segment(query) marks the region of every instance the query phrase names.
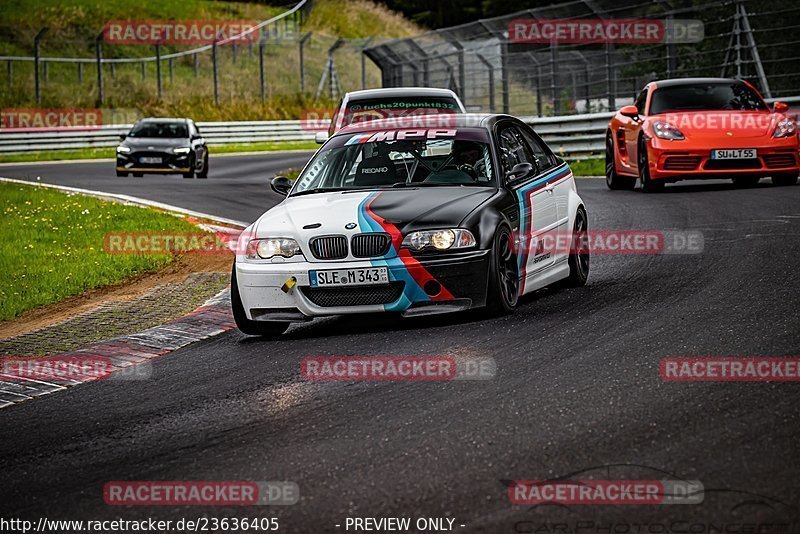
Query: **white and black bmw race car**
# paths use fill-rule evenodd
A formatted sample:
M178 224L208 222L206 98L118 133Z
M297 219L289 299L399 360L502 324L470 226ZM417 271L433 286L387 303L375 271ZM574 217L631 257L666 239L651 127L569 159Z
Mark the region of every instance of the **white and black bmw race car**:
M502 115L476 116L458 115L448 125L434 129L397 129L382 121L349 127L336 134L315 154L293 185L284 177L273 178L272 189L288 197L264 214L240 235L232 276L232 308L238 328L246 334L275 335L284 332L289 324L319 316L354 313L399 312L405 317L486 307L497 314L513 311L521 295L564 279L572 286L584 285L589 272L589 250L582 238L575 247L556 247L555 241L539 239L545 232L585 236L588 218L568 165L551 151L530 127L514 117Z

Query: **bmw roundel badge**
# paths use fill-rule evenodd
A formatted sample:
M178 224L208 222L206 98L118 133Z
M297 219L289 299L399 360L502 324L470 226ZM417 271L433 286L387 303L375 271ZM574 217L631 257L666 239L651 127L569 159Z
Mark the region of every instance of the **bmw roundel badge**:
M345 225L345 229L351 230L352 229L356 228L356 223L350 222Z

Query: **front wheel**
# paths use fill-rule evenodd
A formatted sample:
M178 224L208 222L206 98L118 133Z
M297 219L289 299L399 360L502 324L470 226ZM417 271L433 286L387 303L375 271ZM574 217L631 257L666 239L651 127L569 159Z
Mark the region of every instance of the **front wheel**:
M207 178L209 169L208 162L208 153L206 152L201 160L200 166L196 167L196 177L202 179Z
M654 181L651 177L649 167L649 162L646 143L645 143L644 139L640 139L638 147L638 156L637 160L638 164L639 177L641 184L642 191L648 193L657 192L663 190L664 186L664 182Z
M239 330L245 334L249 335L266 336L277 336L285 332L288 328L290 323L286 322L254 321L247 318L240 295L237 281L235 263L233 264L231 276L231 302L232 310L235 322Z
M771 180L774 186L788 186L797 184L798 180L798 171L793 171L795 172L779 173L772 176Z
M136 178L143 177L144 173L140 172L134 172L132 173L133 177L138 177Z
M569 275L564 281L565 285L569 287L580 287L585 285L588 279L590 263L590 249L588 241L588 217L582 206L577 210L568 261L569 269Z
M614 145L612 136L610 134L606 136L605 165L605 174L607 187L612 190L634 189L635 184L635 180L621 175L616 171L615 152Z
M116 171L116 176L119 177L127 177L129 173L121 171Z
M499 316L513 312L516 307L519 295L519 285L520 281L516 250L511 231L503 225L496 232L491 253L487 297L487 312L493 316Z

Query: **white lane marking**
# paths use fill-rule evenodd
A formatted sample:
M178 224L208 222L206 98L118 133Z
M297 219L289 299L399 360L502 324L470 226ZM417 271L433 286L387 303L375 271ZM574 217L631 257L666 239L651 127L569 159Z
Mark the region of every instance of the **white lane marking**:
M248 223L220 217L159 202L122 194L108 193L99 191L58 185L3 177L0 177L1 182L15 183L24 185L45 187L63 191L77 193L112 201L121 202L148 207L153 207L193 217L205 219L225 224L237 226L244 228L248 226Z

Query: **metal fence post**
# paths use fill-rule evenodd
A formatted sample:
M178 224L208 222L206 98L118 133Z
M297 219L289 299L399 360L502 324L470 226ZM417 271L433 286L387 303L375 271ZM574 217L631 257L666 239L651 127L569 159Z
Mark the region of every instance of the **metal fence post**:
M614 45L608 41L605 46L606 74L606 81L608 105L608 110L614 110L616 107L615 97L616 91L615 68L613 60Z
M7 63L7 68L8 84L10 87L13 83L13 65L12 60L8 60Z
M44 34L49 30L45 27L40 29L34 38L34 59L35 81L35 96L37 104L41 103L40 83L40 71L39 67L40 57L40 42Z
M237 45L235 41L232 44L232 64L235 65L237 60Z
M82 61L77 63L77 68L78 82L81 83L83 82L83 65Z
M264 46L263 38L259 44L259 61L260 83L261 99L262 105L266 100L266 82L265 78L264 57Z
M365 51L371 41L372 41L373 37L369 37L363 44L360 51L361 53L361 88L366 90L366 55Z
M105 32L100 32L95 40L97 73L98 99L98 105L102 105L104 100L102 69L102 49L101 45L104 33Z
M311 36L313 32L307 32L299 41L299 58L300 80L300 89L301 93L305 93L305 78L304 47L306 42Z
M161 62L160 43L156 43L155 47L156 55L156 62L157 84L157 94L159 99L163 98L162 97L162 77Z
M174 81L174 60L175 59L171 58L168 60L170 83L172 84Z
M489 109L490 113L494 113L495 109L495 85L494 70L493 66L484 56L480 54L476 54L476 57L486 66L488 70L489 92Z
M145 81L146 79L146 62L142 61L141 64L141 75L142 81Z
M194 77L198 79L199 73L199 53L195 53L193 56L193 63Z
M561 104L558 92L558 45L555 40L551 42L550 50L551 54L551 95L553 102L553 115L560 115L561 111Z
M110 70L112 79L115 79L115 63L111 62L113 63L110 63Z
M212 43L212 52L213 74L213 79L214 101L217 106L219 102L218 87L218 68L217 39Z
M503 41L501 45L501 57L502 79L503 103L503 113L507 115L510 111L509 94L509 85L508 58L508 45L507 41Z

